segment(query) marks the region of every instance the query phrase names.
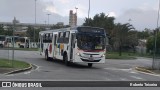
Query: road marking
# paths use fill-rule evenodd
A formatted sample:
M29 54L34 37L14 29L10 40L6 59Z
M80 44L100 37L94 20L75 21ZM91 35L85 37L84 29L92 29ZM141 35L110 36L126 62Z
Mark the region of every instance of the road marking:
M135 74L139 74L135 71L131 71L130 73Z
M112 80L108 78L104 78L106 79L105 80L110 81Z
M125 81L129 80L125 78L120 78L120 80Z
M143 79L143 78L135 76L129 76L136 79Z
M126 69L113 68L105 68L103 69L112 70L117 70L124 71L128 71L126 72L133 70L132 68Z
M32 72L30 71L26 72L24 72L24 74L28 74Z

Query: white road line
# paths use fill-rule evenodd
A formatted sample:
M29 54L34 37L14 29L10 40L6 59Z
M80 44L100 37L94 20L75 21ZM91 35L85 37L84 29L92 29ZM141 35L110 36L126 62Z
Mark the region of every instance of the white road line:
M120 80L125 81L129 80L125 78L120 78Z
M135 71L131 71L130 73L135 74L139 74Z
M140 79L138 80L142 79L143 79L143 78L135 76L129 76L136 79Z
M24 74L28 74L32 72L30 71L26 72L24 72Z
M132 68L126 69L113 68L105 68L103 69L110 70L117 70L124 71L128 71L126 72L133 70Z

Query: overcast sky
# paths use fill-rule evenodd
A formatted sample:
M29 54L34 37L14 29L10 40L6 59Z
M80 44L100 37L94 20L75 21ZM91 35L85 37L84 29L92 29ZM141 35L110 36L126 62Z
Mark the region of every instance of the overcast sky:
M158 6L158 0L90 0L91 1L91 6L90 15L92 18L95 14L104 12L106 15L113 16L116 18L115 23L128 23L128 22L134 25L134 27L138 30L142 30L145 28L153 29L157 27L156 22L157 22ZM85 17L89 16L88 15L88 0L37 0L37 8L36 6L37 14L37 23L43 23L48 22L48 18L47 13L52 14L49 16L50 20L49 19L50 24L55 24L58 22L63 22L66 24L70 23L69 22L69 10L73 9L75 13L75 7L79 8L78 9L77 11L78 13L78 25L81 25L84 21ZM20 22L25 23L34 23L35 21L35 0L0 0L0 22L11 22L15 16ZM128 20L131 19L131 21Z

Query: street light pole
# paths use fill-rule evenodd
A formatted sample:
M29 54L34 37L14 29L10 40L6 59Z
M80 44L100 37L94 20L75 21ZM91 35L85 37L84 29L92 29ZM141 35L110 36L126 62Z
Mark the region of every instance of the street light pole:
M35 0L35 25L36 27L36 1L38 0ZM35 27L34 29L34 39L33 37L34 41L34 45L35 43Z
M47 14L48 16L48 27L49 25L49 15L50 15L52 14Z
M89 0L89 4L88 15L88 23L89 25L89 20L90 8L90 0Z
M76 27L77 25L77 9L79 8L75 7L76 11Z
M14 51L15 45L14 47L15 42L15 38L14 33L15 35L16 22L16 18L14 16L13 25L13 31L12 36L13 34L12 38L13 42L12 40L13 47L12 52L12 66L13 68L14 55Z
M90 0L89 1L89 5L88 14L88 18L89 20L90 8Z

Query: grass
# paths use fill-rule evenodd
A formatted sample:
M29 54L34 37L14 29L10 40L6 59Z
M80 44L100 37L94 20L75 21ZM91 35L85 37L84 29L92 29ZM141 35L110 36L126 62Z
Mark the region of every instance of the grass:
M28 51L38 51L38 48L14 48L15 49L13 50L17 50ZM7 50L9 50L7 49L12 50L13 48L1 48Z
M118 52L107 52L106 57L106 59L123 59L127 60L136 59L136 55L135 57L134 53L130 53L122 52L122 55L120 57Z
M12 60L4 59L0 59L0 68L12 68L21 69L26 68L30 66L30 64L22 61L13 60L13 68L12 65Z
M15 48L15 50L19 50L28 51L38 51L38 48Z
M106 55L106 59L136 59L136 57L140 57L153 58L153 55L148 53L144 54L137 53L129 52L122 52L122 54L123 55L119 56L119 52L107 52ZM157 59L160 59L160 55L158 53L156 56Z

